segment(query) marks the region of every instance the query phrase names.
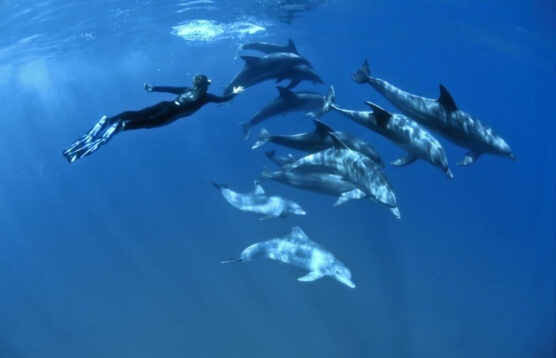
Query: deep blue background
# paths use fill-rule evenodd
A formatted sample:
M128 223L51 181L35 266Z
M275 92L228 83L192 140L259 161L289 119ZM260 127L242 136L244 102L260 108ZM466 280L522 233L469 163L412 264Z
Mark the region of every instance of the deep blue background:
M279 23L252 1L224 1L208 4L215 8L179 12L179 2L160 4L148 1L46 2L4 0L0 5L0 102L2 106L0 145L0 358L174 357L554 357L556 353L555 293L556 135L556 7L552 1L469 0L464 2L390 0L329 2L289 25ZM299 191L274 183L263 184L267 190L299 201L309 214L305 217L262 222L229 206L209 183L223 182L240 191L249 191L267 161L263 154L270 146L252 152L237 123L245 120L277 95L271 82L249 89L230 104L206 106L195 115L159 129L123 133L92 156L69 165L60 152L104 115L144 107L172 96L144 93L143 81L158 85L188 85L194 73L205 73L213 79L212 92L218 93L243 64L235 58L239 42L262 40L284 43L290 36L327 83L335 85L339 105L361 110L365 99L395 110L370 87L354 84L349 77L367 57L373 73L413 93L436 98L440 81L447 86L459 106L489 124L510 144L519 161L485 155L469 168L455 167L466 151L443 140L456 179L452 181L424 161L405 168L385 168L396 192L403 219L398 222L386 209L364 200L332 209L333 198ZM237 255L247 244L288 233L292 225L300 225L310 237L339 255L351 269L357 288L353 291L328 278L309 284L296 282L302 270L268 261L224 266L218 261ZM260 24L266 31L202 43L185 40L170 33L177 23L200 18L229 24L240 19ZM367 138L389 162L402 154L396 146L334 113L324 118L331 126ZM277 135L312 129L311 122L297 114L268 120L263 126ZM326 87L299 86L324 92Z

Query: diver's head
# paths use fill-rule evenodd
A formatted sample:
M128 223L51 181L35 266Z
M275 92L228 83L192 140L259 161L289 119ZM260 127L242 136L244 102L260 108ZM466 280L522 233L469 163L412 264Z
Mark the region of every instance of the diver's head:
M209 84L210 86L211 80L206 77L208 76L202 75L197 75L193 77L193 84L194 88L204 91L207 91Z

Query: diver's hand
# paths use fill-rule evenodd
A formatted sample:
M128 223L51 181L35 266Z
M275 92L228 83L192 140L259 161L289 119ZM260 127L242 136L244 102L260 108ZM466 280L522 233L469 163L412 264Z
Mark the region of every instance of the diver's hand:
M148 92L152 92L153 88L153 86L149 84L145 83L144 84L144 89Z
M235 94L236 95L241 93L244 92L244 87L242 86L238 86L233 88L233 94Z

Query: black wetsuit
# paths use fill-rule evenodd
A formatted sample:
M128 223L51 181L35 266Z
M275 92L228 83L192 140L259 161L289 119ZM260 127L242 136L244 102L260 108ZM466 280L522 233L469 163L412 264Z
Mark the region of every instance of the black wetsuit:
M205 88L171 87L148 87L150 91L174 93L178 95L175 101L164 101L138 111L126 111L111 117L104 116L90 131L75 141L63 154L69 162L73 162L78 159L93 153L101 146L108 142L114 135L121 131L143 128L150 128L164 126L180 118L193 114L204 105L210 102L217 103L225 102L230 100L236 95L233 94L221 97L207 93Z
M138 111L126 111L109 118L107 122L110 123L121 121L123 125L121 130L129 130L143 128L152 128L166 125L180 118L193 114L203 106L209 102L216 103L222 103L231 100L236 94L220 97L194 88L182 87L152 87L151 92L165 92L177 94L178 96L175 101L164 101Z

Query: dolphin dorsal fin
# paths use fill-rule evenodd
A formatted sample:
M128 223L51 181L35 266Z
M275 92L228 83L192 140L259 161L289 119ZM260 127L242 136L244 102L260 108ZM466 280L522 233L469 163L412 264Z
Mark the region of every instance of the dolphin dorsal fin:
M375 104L371 102L367 101L365 103L370 106L373 111L374 116L377 120L377 124L382 127L386 125L392 116L392 114Z
M291 230L291 235L303 240L309 240L309 238L299 226L293 226Z
M259 65L260 61L260 59L259 57L251 56L241 56L241 59L245 61L246 65L251 67Z
M279 93L279 96L285 100L289 100L294 98L295 96L295 94L290 90L287 88L278 86L276 87Z
M458 109L452 97L446 88L441 84L440 85L440 96L438 100L438 103L444 107L448 112L452 112L457 110Z
M295 45L292 39L290 38L288 42L288 43L287 47L289 52L297 54L298 53Z
M255 188L254 189L253 194L260 194L258 195L262 194L265 194L265 190L263 188L260 184L255 184Z
M333 133L334 131L333 129L323 122L317 119L313 119L313 121L315 125L315 131L319 133L324 134Z

